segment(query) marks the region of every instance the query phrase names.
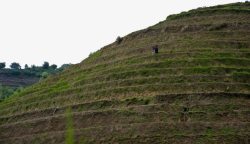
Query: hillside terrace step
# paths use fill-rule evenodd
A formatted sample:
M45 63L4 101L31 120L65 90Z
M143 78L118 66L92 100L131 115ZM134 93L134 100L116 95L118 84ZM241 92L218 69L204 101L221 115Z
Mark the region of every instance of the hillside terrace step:
M248 83L248 82L250 78L250 73L248 77L248 75L237 76L239 75L226 75L228 76L222 75L163 75L144 77L136 77L128 78L120 80L110 80L108 79L104 81L101 81L97 79L86 79L80 80L72 84L73 87L77 87L82 86L89 88L100 85L100 86L105 87L110 87L114 85L124 86L128 84L132 85L135 84L139 84L146 83L144 84L157 83L168 83L187 82L233 82Z
M103 60L99 62L95 62L93 65L86 67L83 68L82 71L86 71L95 68L111 66L120 64L124 64L134 62L134 63L137 62L138 63L144 61L157 61L161 60L174 59L191 58L203 58L205 57L210 58L214 58L218 57L222 58L226 56L228 57L235 58L240 58L238 57L245 58L250 58L250 52L237 52L239 51L231 52L218 52L202 51L198 51L196 52L162 52L157 55L158 56L153 56L152 54L148 54L136 55L125 57L115 59L107 60Z
M87 83L79 85L75 85L74 88L81 88L82 91L87 91L89 92L97 90L105 89L109 89L114 87L115 86L121 87L125 87L141 85L145 84L149 85L160 84L167 84L186 83L211 83L215 82L224 83L235 83L235 84L239 83L244 84L242 83L248 84L249 79L250 81L250 76L243 76L239 77L235 76L230 78L228 77L221 77L221 79L213 77L199 77L193 76L195 77L184 78L186 77L174 77L160 78L162 79L156 78L148 78L142 79L144 78L136 79L129 79L121 81L117 80L112 81L100 82L95 82L92 84ZM207 78L212 78L210 79L205 79Z
M214 121L212 122L219 121L217 122L225 121L222 119L227 119L231 122L250 122L249 118L250 110L234 111L216 111L212 112L202 111L192 111L184 112L183 109L176 110L175 112L171 111L151 110L149 111L141 109L136 109L130 108L124 108L118 109L114 108L103 110L97 110L77 112L72 112L74 122L78 123L85 122L85 124L80 125L86 125L82 127L86 127L97 122L97 124L102 124L102 121L107 121L106 119L111 118L110 123L122 122L134 123L138 123L142 121L140 120L161 121L173 123L176 122L199 122ZM39 117L35 118L31 118L27 120L19 121L15 122L11 122L0 125L0 129L5 129L6 127L10 127L19 125L23 125L31 123L50 121L56 121L60 123L57 124L64 124L66 117L66 113L58 114L50 116ZM59 122L60 120L63 122ZM142 107L144 106L139 106Z
M188 112L186 115L181 112L177 113L159 112L137 112L122 110L106 110L108 111L89 112L73 113L74 126L78 128L83 128L103 126L107 123L110 125L115 124L128 124L133 123L156 122L166 122L170 123L181 122L207 122L205 121L219 122L228 120L231 122L248 122L249 116L249 111L243 112L231 112L225 111L219 112L221 111L211 113L201 112ZM66 119L65 115L58 115L56 116L39 118L37 119L32 119L25 121L3 125L0 126L1 131L0 133L0 137L6 137L20 136L23 134L31 134L42 133L55 130L57 131L64 130L65 128ZM22 129L26 133L12 133L12 129Z
M127 41L119 45L113 45L105 47L105 51L103 51L102 56L108 56L108 52L112 55L116 53L127 53L132 51L131 48L137 49L140 48L145 47L149 47L155 44L159 44L161 47L166 48L164 45L168 46L168 48L175 48L178 46L182 46L180 47L187 46L191 46L188 44L192 44L198 48L197 46L204 43L208 43L213 46L218 43L214 43L214 41L219 42L221 42L228 45L229 44L238 44L229 46L230 49L232 46L236 46L239 44L249 45L248 38L249 31L243 31L245 32L237 31L233 31L229 32L225 31L217 31L215 32L204 32L182 33L172 33L168 34L164 33L158 33L157 35L140 38L131 40L127 42ZM246 34L243 37L242 34ZM87 59L90 60L91 58ZM175 43L178 42L180 43Z
M168 144L177 143L182 143L189 144L200 143L207 144L205 143L211 144L209 143L218 144L225 143L229 143L233 144L233 143L237 144L242 143L247 143L250 141L249 138L249 134L245 134L241 135L237 134L219 134L215 135L207 134L188 134L190 135L182 134L178 134L170 136L159 135L155 134L157 135L147 135L149 136L142 135L138 135L131 138L131 137L114 138L113 137L112 142L116 142L120 144L137 143L142 143L159 144L163 144L170 143ZM106 139L102 140L93 139L88 141L84 141L83 139L77 139L77 142L94 143L106 143L110 142L111 137Z
M87 69L83 69L85 70L81 70L81 73L85 71L91 72ZM152 57L151 60L151 61L154 60L155 61L156 60L155 57L150 56ZM95 71L99 71L99 68L97 68L101 66L99 65L95 68L98 69ZM188 54L192 55L192 53L182 53L184 54ZM159 57L157 57L157 59L161 57L161 56L165 56L163 55L159 55ZM104 65L101 67L105 67L106 69L106 66ZM110 64L108 65L112 65L114 64ZM121 64L120 62L119 65ZM244 54L246 54L245 52ZM210 53L209 55L211 55ZM214 53L213 55L215 55ZM146 57L148 57L147 55ZM127 63L126 61L125 63ZM62 74L61 76L63 76ZM235 53L234 52L234 54L235 54ZM241 54L242 54L242 53L241 52ZM250 55L250 54L249 53L249 55ZM241 57L242 57L242 56L241 55ZM229 59L230 59L230 58L229 57ZM203 60L204 60L204 59L203 58ZM244 60L244 59L243 58L243 60ZM130 61L131 61L131 60L130 59ZM66 76L66 75L65 74L65 76ZM53 85L52 86L53 88ZM46 88L46 87L45 86L45 88ZM45 91L45 90L44 89L44 91Z
M231 122L235 121L242 122L250 122L249 117L250 119L249 113L250 115L249 107L246 105L235 105L233 106L237 108L235 110L229 109L230 110L225 109L233 105L226 105L227 106L219 105L221 106L216 105L212 105L213 106L217 106L218 110L216 110L211 108L211 105L207 106L205 105L192 106L192 107L177 105L179 106L170 106L166 104L153 104L149 105L131 106L125 107L113 108L109 108L96 110L92 110L82 111L74 110L75 120L79 117L85 117L87 120L89 116L92 118L97 115L101 115L101 117L96 119L101 119L102 116L105 115L113 116L113 120L119 117L120 114L124 114L126 117L120 119L128 119L130 116L135 117L141 117L137 119L142 120L143 116L144 118L153 117L157 121L167 120L172 122L177 121L218 121L230 120ZM44 120L52 119L56 118L64 117L65 115L66 108L64 109L56 109L62 112L55 112L55 109L53 109L47 113L44 111L30 113L31 115L27 114L27 113L23 115L19 115L19 117L13 116L0 120L0 126L6 126L32 122L37 120L39 121L43 119ZM188 107L188 112L184 112L184 107ZM153 116L147 116L151 114Z
M194 137L203 135L204 136L209 136L207 135L214 136L238 136L240 135L246 137L250 137L248 132L250 127L250 123L235 123L223 122L219 123L199 122L175 123L153 122L148 122L146 123L120 124L96 127L91 127L82 129L78 128L74 130L77 137L77 141L84 139L84 140L91 141L96 140L94 141L109 139L112 137L117 139L122 138L130 137L134 138L142 136L154 135L163 136L173 137L182 135L187 137L189 136ZM38 141L42 143L45 143L53 140L57 142L57 143L64 142L65 138L65 130L61 131L54 131L47 133L42 133L26 135L17 136L9 138L9 137L4 138L2 137L0 138L0 142L12 141L16 141L16 140L20 142L29 139L29 141ZM17 128L17 132L19 131Z
M88 77L99 75L107 75L111 73L116 73L129 71L140 68L141 70L148 69L179 69L177 70L192 68L205 68L210 67L233 68L240 68L245 69L249 67L249 59L230 59L224 58L226 59L210 59L212 60L206 59L197 59L191 60L193 59L187 60L179 60L158 62L144 63L140 64L122 65L118 65L114 66L111 68L105 68L94 71L89 71L81 72L81 75L85 75L83 76ZM243 65L236 65L237 63L241 63Z
M156 144L163 143L161 144L172 143L183 143L190 144L203 142L216 144L220 144L224 142L237 144L240 143L247 143L250 141L249 138L249 134L222 134L212 135L208 133L202 134L174 134L166 136L167 135L136 135L132 137L127 137L117 136L114 138L110 136L98 138L88 137L81 135L82 134L78 130L75 136L74 142L79 143L112 143L126 144L131 143L147 143ZM0 139L0 143L4 143L19 144L33 142L31 143L42 144L55 143L60 144L64 144L65 142L65 135L66 135L64 131L59 131L61 132L50 133L52 134L44 133L46 134L29 135L1 140Z
M119 80L104 80L100 83L100 79L84 79L70 85L72 86L69 87L81 87L83 91L84 89L89 91L99 89L109 88L115 85L116 86L129 86L141 84L145 83L148 84L161 83L168 84L166 83L186 82L190 82L188 83L195 82L231 82L248 83L248 82L250 78L250 73L248 77L248 75L237 76L237 75L228 76L218 75L171 75L173 76L167 75L159 75L157 78L156 76L150 77L136 77L127 79ZM54 89L53 88L53 87L49 89L44 88L44 89L35 93L31 93L29 94L29 98L31 98L33 94L34 95L42 95L43 93L47 93Z
M217 25L225 23L230 24L234 24L236 25L240 23L243 23L243 25L249 23L249 20L250 18L248 14L241 15L241 17L238 16L240 15L227 14L225 15L214 15L203 17L193 17L180 19L172 21L165 21L161 22L153 27L151 28L156 29L158 29L163 28L167 26L176 26L186 24L186 25L190 24L189 25L193 24L194 20L196 25Z
M173 74L177 75L181 75L200 74L221 75L227 73L227 75L233 72L233 73L238 72L246 72L250 73L250 69L246 68L238 68L220 67L193 67L189 68L168 68L160 69L162 68L152 69L148 69L136 70L121 72L117 72L113 74L106 74L100 75L97 77L92 78L94 79L88 78L88 81L101 81L125 79L133 77L138 77L138 76L142 77L159 76L164 74L165 75L173 75ZM30 97L25 98L21 97L12 97L12 99L8 99L7 101L2 102L2 106L5 103L10 103L13 101L20 101L16 99L18 98L21 99L29 99ZM35 97L40 97L41 95L41 93L34 93L34 94L38 95ZM49 91L45 89L46 90L42 90L42 92L49 92ZM24 94L27 94L28 91L25 91ZM29 92L31 96L32 92ZM2 107L1 104L0 107Z
M94 74L88 75L87 79L88 78L94 78L98 79L103 80L103 78L107 80L113 79L117 80L118 79L125 79L132 76L134 77L143 76L156 76L164 74L167 75L182 75L201 74L214 75L231 74L235 72L249 72L250 70L250 68L244 67L224 67L220 66L214 67L215 66L202 67L196 66L196 67L168 68L150 68L138 69L140 70L135 69L125 70L121 68L113 69L114 72L111 71L113 70L108 70L104 71L100 74L97 76Z
M202 55L202 54L206 55L214 55L209 57L213 58L211 57L217 56L217 52L221 54L223 54L221 51L213 50L206 49L204 52L200 51L200 50L196 52L190 52L190 50L187 50L187 52L170 52L170 51L167 53L163 52L162 54L157 55L157 57L155 57L150 54L150 55L148 54L134 55L128 57L115 59L106 60L104 59L100 59L100 62L96 62L89 66L79 66L78 70L74 71L70 71L69 73L65 73L60 76L62 77L66 77L70 75L73 75L80 74L86 71L90 71L93 69L97 69L95 70L109 66L118 65L118 64L127 63L127 60L131 61L133 60L149 58L153 60L158 60L162 57L164 57L164 59L168 58L169 59L173 59L170 57L174 57L180 55L191 57L198 58L199 54ZM237 57L237 53L243 54L239 56L245 58L249 58L249 52L239 52L239 49L236 50L231 52L231 55L233 52L234 57L238 58ZM228 49L226 53L230 54ZM196 53L198 56L195 56ZM245 55L247 56L242 56Z
M183 39L184 41L187 35L189 39L190 38L194 38L191 40L197 40L198 37L202 40L219 39L229 40L231 39L232 41L237 40L243 40L247 41L249 38L249 27L250 29L249 22L248 22L240 24L234 23L236 24L229 24L225 21L218 24L206 24L202 27L196 26L198 25L187 24L179 26L171 26L167 25L159 29L148 28L143 31L147 34L139 34L139 36L135 38L128 37L124 37L124 38L123 42L119 45L114 45L116 44L111 45L114 47L117 47L117 49L122 49L127 47L137 45L133 42L138 42L138 46L154 42L161 42L165 40L166 41L170 39L173 41ZM206 30L196 31L195 29L208 29ZM167 31L173 31L169 33ZM238 28L239 29L235 29L233 28Z
M164 84L142 85L131 86L111 88L107 89L102 89L91 92L86 93L82 93L82 92L81 88L76 88L63 91L59 93L54 93L50 95L42 95L39 97L34 97L34 99L40 103L37 104L46 106L48 104L44 103L42 105L42 100L46 99L50 99L50 104L55 105L63 99L67 100L65 102L74 102L89 100L93 100L105 98L105 97L109 99L117 97L118 98L128 98L132 95L137 96L135 95L140 96L142 91L143 92L147 92L147 95L144 94L144 96L148 96L152 93L177 93L184 92L184 91L188 93L198 93L205 92L211 90L211 92L233 92L237 91L239 93L244 93L249 92L249 84L245 83L231 83L211 82L199 82L195 83L180 83ZM19 101L15 101L12 103L8 103L4 105L2 103L1 108L1 110L4 110L4 107L8 107L10 105L9 104L21 106L23 102L24 103L31 102L34 100L32 99L25 99L27 100ZM71 93L75 93L75 95L70 95Z
M249 8L242 9L234 8L217 8L212 9L208 9L204 10L205 9L191 11L187 12L183 12L183 13L176 15L172 15L167 18L170 22L170 20L174 20L187 17L201 17L209 15L224 14L230 13L230 14L234 13L237 14L241 14L241 13L245 14L249 14L250 12Z
M149 28L144 30L143 33L144 35L148 35L153 36L157 34L165 32L166 33L185 33L200 32L204 32L223 31L227 31L231 30L238 31L243 31L250 27L248 22L242 23L238 23L225 21L222 23L204 24L200 24L194 23L196 24L176 25L166 25L162 27L158 28Z
M106 64L94 65L93 67L85 68L80 68L80 67L76 69L80 69L81 70L77 70L72 72L61 74L60 77L64 77L67 78L67 76L72 75L81 74L85 72L85 73L87 72L91 72L93 68L94 69L97 69L94 71L99 71L101 67L101 69L107 69L107 66L110 65L117 65L121 63L110 63ZM152 57L151 61L152 60L156 61L157 59L156 57ZM124 63L127 63L127 61L124 61ZM130 59L130 61L132 60L134 59ZM192 53L189 54L192 55ZM234 51L233 53L235 53ZM245 54L247 54L246 52ZM146 57L148 57L147 55ZM159 56L160 58L160 55Z
M4 116L0 117L0 124L1 124L5 122L17 121L15 120L26 119L32 117L38 117L51 116L64 113L67 108L70 107L72 108L74 112L85 111L112 109L118 108L123 109L135 110L140 111L151 111L157 110L164 111L168 110L173 112L179 110L183 110L184 107L186 107L191 111L202 111L206 110L210 112L211 111L221 110L221 111L225 109L230 110L238 111L243 110L247 110L248 108L249 103L244 102L244 98L240 101L240 99L235 97L233 102L227 102L227 104L222 104L218 102L220 101L214 102L209 102L209 100L205 98L206 102L204 104L203 100L196 100L191 101L184 98L182 103L175 104L179 99L179 102L181 98L176 96L177 100L173 103L167 102L162 101L164 102L157 103L156 100L157 97L141 98L136 98L121 100L111 100L113 101L107 100L97 101L86 103L75 104L61 107L54 107L38 110L30 111L25 113L21 113L9 116ZM236 102L236 100L238 101L240 102Z
M184 39L188 36L190 37L197 38L198 35L201 40L206 40L210 38L219 38L218 39L222 38L226 39L228 38L237 40L241 38L247 38L248 36L249 31L247 30L235 30L227 31L229 30L211 31L201 31L185 33L183 32L179 32L185 27L186 29L187 25L187 23L185 26L179 27L177 31L180 31L177 33L168 33L164 32L168 26L167 25L159 29L154 29L150 28L142 30L146 33L152 33L150 34L146 34L138 33L136 37L131 35L125 36L123 42L119 45L118 45L114 43L104 47L104 48L106 52L111 52L109 51L111 47L116 47L115 51L116 50L126 49L126 47L137 46L141 46L146 44L150 44L150 43L167 41L170 39L172 41ZM247 29L248 26L246 25L250 22L246 22L245 25ZM216 24L210 26L218 27ZM215 37L210 36L216 33ZM222 23L225 24L225 21ZM212 28L211 30L213 30L213 27ZM154 33L157 32L159 33Z
M30 95L33 94L34 91L37 95L42 94L43 92L47 92L48 91L48 89L46 89L46 87L43 88L41 91L35 91L33 90L33 91L31 91L28 93L27 92L25 93L26 95ZM90 82L91 82L96 79L96 80L99 80L100 79L100 77L96 77L97 78L91 79L91 78L88 78ZM52 89L54 87L52 83L50 89ZM81 81L85 81L85 80L81 80ZM196 69L199 69L198 67ZM159 75L159 73L156 74ZM55 83L54 85L56 85ZM156 70L157 71L157 70ZM136 74L136 73L135 74ZM161 75L161 74L160 74ZM102 76L102 75L101 75ZM136 77L136 76L135 77ZM78 78L79 79L79 78ZM79 80L78 81L79 81ZM37 85L38 86L38 85ZM33 87L32 88L33 88ZM47 87L48 88L48 87ZM34 88L35 89L35 88ZM28 91L28 90L27 91Z
M238 14L234 14L230 13L228 14L220 14L208 15L205 17L188 17L184 17L180 19L179 19L164 21L161 22L152 27L153 28L157 28L155 29L161 28L168 25L183 25L185 22L186 24L193 23L195 21L197 25L204 24L215 24L222 23L226 21L228 23L239 23L239 21L245 23L245 22L247 23L250 21L247 19L250 19L249 14L241 14L240 18Z
M113 59L106 61L105 59L101 59L101 61L99 62L95 62L95 64L85 67L81 69L82 72L85 71L95 68L104 67L111 65L120 64L125 64L130 62L131 61L136 61L134 62L141 61L155 61L171 59L189 58L205 58L203 57L212 58L222 58L226 56L226 57L237 58L249 58L250 56L250 49L249 52L245 52L231 51L233 52L225 51L217 51L219 50L208 51L208 49L205 50L207 51L202 51L202 49L200 50L195 50L190 52L190 49L189 51L185 51L185 50L181 52L177 51L178 52L172 51L164 51L160 53L156 56L153 55L148 53L149 54L141 54L139 55L137 54L129 56L117 58L118 59Z
M237 41L230 41L220 40L222 41L216 40L204 41L200 40L202 41L196 42L198 43L192 42L185 43L185 45L181 46L181 42L177 42L178 44L178 46L176 46L168 42L157 43L155 43L159 45L160 49L160 53L167 52L175 52L182 51L188 48L188 51L191 52L197 50L199 47L199 51L200 50L207 48L213 48L213 50L222 50L226 47L225 51L226 50L231 50L238 49L238 52L240 49L238 48L249 48L250 44L249 42ZM101 62L109 60L114 61L112 60L121 58L122 55L126 55L126 57L131 56L146 54L151 54L151 48L153 44L147 45L136 48L134 46L132 50L130 46L128 49L130 51L125 51L124 49L120 52L112 53L114 54L110 53L107 55L103 55L103 54L99 57L95 58L94 61L86 62L85 65L95 64Z
M137 77L140 75L143 76L143 75L152 77L153 76L160 76L164 74L165 76L168 72L168 75L173 75L170 73L178 74L176 75L184 76L185 73L187 75L193 73L197 75L200 70L200 73L204 75L204 70L208 71L211 75L213 74L209 72L212 72L218 74L223 72L230 74L230 71L235 72L245 71L248 72L249 70L245 68L244 69L223 67L193 67L195 68L190 68L172 69L173 68L167 69L145 69L137 71L131 70L133 71L121 72L113 74L101 75L100 75L97 77L92 77L88 78L82 77L85 79L79 80L78 79L79 83L85 82L83 81L89 82L97 81L101 81L120 80L118 79L123 78L127 79L132 77L130 76ZM18 98L23 97L21 96L25 94L28 95L32 95L34 94L39 95L43 93L43 92L47 92L54 88L53 84L49 90L45 88L39 91L38 87L37 86L40 86L41 84L35 86L38 88L32 87L31 88L37 89L37 91L26 89L26 90L22 92L22 93ZM175 71L179 71L179 74L175 72L171 72L174 70ZM57 87L58 87L56 82L54 85ZM11 98L15 101L14 97ZM126 77L123 76L126 75ZM10 99L7 100L10 101Z
M126 109L140 111L153 111L158 110L163 111L168 110L173 112L176 111L181 111L185 106L188 110L193 111L204 111L205 108L207 108L206 111L213 112L217 110L224 110L223 108L234 111L239 111L248 109L249 102L244 101L249 98L249 95L236 93L196 93L194 94L176 94L160 95L152 97L145 98L145 97L134 98L119 100L104 100L73 104L60 107L53 107L37 110L30 111L22 113L20 112L9 116L5 115L0 117L0 123L16 121L18 119L26 119L32 117L34 118L47 116L51 116L59 114L63 114L68 107L72 108L74 112L85 111L101 110L110 109ZM33 104L29 104L22 107L26 107ZM211 99L216 99L212 102ZM228 104L221 104L225 102Z
M229 74L232 73L246 71L244 72L249 72L249 68L245 67L236 67L212 66L204 67L200 66L190 67L168 68L146 68L138 70L137 71L136 64L134 68L130 67L130 70L124 69L127 67L118 67L110 69L104 70L101 72L93 73L86 75L84 74L86 73L82 73L80 77L78 77L75 81L82 79L90 79L94 80L95 79L101 81L116 79L126 79L132 76L134 77L143 76L156 76L164 74L173 75L175 74L178 75L204 74L215 75Z
M153 27L150 27L142 30L136 33L133 33L125 37L124 39L127 41L131 40L131 37L135 39L136 38L140 38L143 36L153 36L157 34L162 33L164 32L169 34L174 33L194 32L200 32L209 31L207 32L215 31L236 30L234 31L246 30L249 26L249 21L242 21L242 18L240 23L234 20L237 19L239 19L239 17L235 17L234 19L229 19L225 21L221 21L219 20L212 23L200 23L196 21L196 23L186 23L188 22L183 23L183 22L171 24L169 20L168 23L167 23L161 22ZM224 17L220 19L225 19L225 17ZM218 19L218 17L214 17L217 19Z
M116 57L119 58L124 55L128 56L135 55L135 54L140 55L144 53L151 53L151 49L152 45L159 45L160 49L160 52L164 52L180 50L184 50L187 48L191 51L197 49L211 48L219 50L226 50L235 49L249 48L250 44L248 40L243 40L245 41L239 40L232 40L232 33L230 33L230 37L231 39L201 39L199 36L199 40L195 39L194 38L191 42L189 38L188 42L185 37L181 37L175 40L176 41L170 40L160 41L156 41L153 38L151 42L147 40L147 43L134 45L123 45L122 48L115 46L116 48L115 49L110 47L104 51L102 50L98 51L98 56L91 59L91 56L90 58L86 60L85 64L89 64L94 62L96 63L98 59L102 61L107 59ZM165 36L169 37L169 34ZM225 38L225 36L222 37Z
M151 56L151 58L138 60L140 59L134 60L132 59L118 63L111 63L108 65L97 65L95 68L97 69L85 69L81 71L86 74L91 73L95 73L93 74L100 73L108 69L112 69L120 67L126 67L127 69L133 67L140 67L142 68L146 66L149 67L153 68L153 66L158 66L157 68L161 67L163 68L164 66L169 68L174 67L172 68L184 67L199 66L197 65L204 66L212 66L210 65L217 66L227 66L225 65L231 66L235 66L237 65L235 64L240 62L242 64L236 66L249 66L248 64L250 60L249 58L244 58L224 57L220 57L214 58L216 57L211 57L201 58L197 57L191 58L193 57L188 56L185 58L179 58L173 59L168 57L162 58L160 56L154 57Z
M59 93L55 93L48 95L40 95L39 97L35 97L27 99L20 101L15 101L11 103L1 104L0 115L3 110L11 105L16 105L20 107L23 103L30 103L36 100L38 105L48 106L48 104L55 105L64 105L70 102L74 103L78 103L79 101L94 100L106 98L110 99L113 98L130 98L130 96L141 96L143 92L147 92L147 95L143 94L143 96L149 96L154 93L154 94L159 93L157 94L164 93L180 93L181 90L182 94L184 91L188 93L198 93L210 91L213 92L232 92L245 93L249 92L250 87L248 83L233 83L211 82L205 82L189 83L181 83L161 84L145 85L141 85L111 88L106 89L102 89L91 92L83 93L81 87L62 91ZM49 99L51 101L44 101L45 103L41 102L45 99ZM16 111L20 111L19 107ZM76 94L71 96L72 93ZM60 101L64 99L64 102Z

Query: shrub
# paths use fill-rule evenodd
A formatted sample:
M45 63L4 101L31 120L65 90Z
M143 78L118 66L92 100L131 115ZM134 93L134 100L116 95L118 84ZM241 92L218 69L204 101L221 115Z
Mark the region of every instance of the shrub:
M8 97L14 93L14 89L12 89L12 88L0 85L0 101L1 101L6 98Z
M123 41L123 37L122 39L119 35L116 40L116 43L119 44Z
M49 73L47 72L43 72L41 76L42 76L43 79L47 78L49 75Z

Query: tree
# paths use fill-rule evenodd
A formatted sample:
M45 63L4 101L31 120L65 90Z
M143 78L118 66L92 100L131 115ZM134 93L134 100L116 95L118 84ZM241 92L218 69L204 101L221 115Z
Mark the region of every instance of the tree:
M6 63L5 62L1 62L3 63L0 63L0 69L4 69L6 67Z
M25 65L25 69L28 69L29 67L26 63Z
M31 65L31 69L34 70L36 69L36 66L35 65Z
M19 63L13 62L10 66L10 68L15 69L21 69L21 67Z
M49 63L48 62L44 62L43 67L42 65L43 69L48 69L49 67Z
M58 66L54 64L50 66L54 71L57 67Z

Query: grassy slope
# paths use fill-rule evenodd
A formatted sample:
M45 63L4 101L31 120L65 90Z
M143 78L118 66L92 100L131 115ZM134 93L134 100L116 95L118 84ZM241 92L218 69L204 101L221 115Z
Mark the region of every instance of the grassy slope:
M0 103L0 143L64 143L65 139L66 118L65 113L68 107L72 108L76 142L112 143L116 142L123 143L135 142L150 143L219 143L223 142L230 143L245 143L249 142L250 126L249 120L250 72L250 25L250 3L238 3L221 6L194 10L176 15L170 16L167 20L146 29L135 32L123 38L121 44L114 43L104 47L79 64L75 65L61 73L32 86ZM159 45L160 51L158 55L151 55L151 47L155 44Z

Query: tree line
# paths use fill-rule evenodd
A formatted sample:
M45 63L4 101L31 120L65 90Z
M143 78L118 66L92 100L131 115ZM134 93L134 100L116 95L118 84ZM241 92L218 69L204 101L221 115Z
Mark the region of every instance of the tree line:
M57 70L57 65L55 64L50 65L49 62L47 62L45 61L42 66L37 66L33 65L32 64L30 68L27 64L25 64L24 69L34 69L39 67L40 68L46 69L50 69L50 68L55 70L56 68ZM20 64L16 62L14 62L10 64L10 68L13 69L22 69ZM6 67L6 63L4 62L0 62L0 69L5 69Z
M48 77L48 75L57 73L64 70L66 68L72 64L63 64L61 67L57 68L59 67L55 64L50 65L48 61L47 63L46 61L41 65L43 66L38 66L32 65L29 67L26 63L23 69L22 68L20 64L16 62L14 62L10 64L10 68L6 68L6 63L4 62L0 62L0 74L6 74L16 76L22 74L29 76L35 76L39 77L44 78Z

